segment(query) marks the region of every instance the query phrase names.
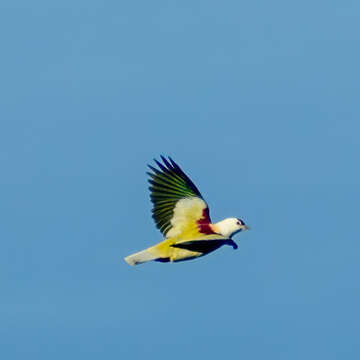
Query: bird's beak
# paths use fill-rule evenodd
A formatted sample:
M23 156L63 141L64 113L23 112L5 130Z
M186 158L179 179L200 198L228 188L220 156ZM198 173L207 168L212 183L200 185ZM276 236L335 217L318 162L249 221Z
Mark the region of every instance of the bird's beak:
M249 230L252 228L250 226L246 225L244 225L244 230Z

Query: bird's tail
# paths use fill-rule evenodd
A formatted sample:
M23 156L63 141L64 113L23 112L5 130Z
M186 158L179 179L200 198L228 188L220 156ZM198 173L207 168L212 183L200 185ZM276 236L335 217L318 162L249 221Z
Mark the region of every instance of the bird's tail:
M155 260L158 258L158 257L152 254L147 250L149 249L144 249L146 250L143 250L134 254L128 256L123 259L130 265L135 265L150 261Z

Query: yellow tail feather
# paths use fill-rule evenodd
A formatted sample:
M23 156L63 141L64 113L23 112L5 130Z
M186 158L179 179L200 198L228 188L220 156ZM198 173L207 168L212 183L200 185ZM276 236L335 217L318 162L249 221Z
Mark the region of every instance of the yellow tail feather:
M153 255L147 249L128 256L123 259L130 265L135 265L143 263L154 260L155 260L159 257Z

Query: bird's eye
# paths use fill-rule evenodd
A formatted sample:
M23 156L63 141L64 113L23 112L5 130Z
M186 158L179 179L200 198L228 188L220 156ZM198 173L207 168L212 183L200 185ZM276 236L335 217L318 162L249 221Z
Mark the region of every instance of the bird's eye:
M239 221L237 221L236 225L237 223L237 225L241 225Z

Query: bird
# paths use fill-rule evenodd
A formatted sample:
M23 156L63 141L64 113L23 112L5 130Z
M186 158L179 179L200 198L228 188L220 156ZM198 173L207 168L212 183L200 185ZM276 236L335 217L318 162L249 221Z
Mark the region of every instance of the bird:
M216 223L211 223L209 208L206 202L196 186L175 161L169 156L166 158L161 154L162 163L154 158L157 168L148 164L150 171L148 171L150 196L153 205L152 216L157 227L164 236L164 240L155 245L123 258L130 265L136 265L151 261L166 263L171 262L177 262L194 259L209 254L224 245L229 245L235 249L239 248L231 238L239 232L250 229L241 218L227 218Z

